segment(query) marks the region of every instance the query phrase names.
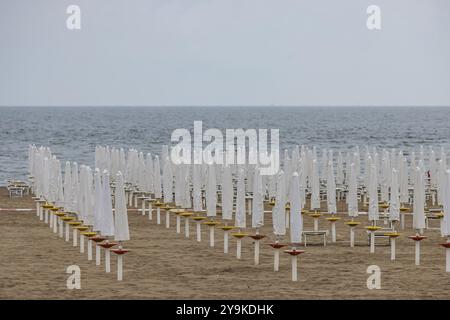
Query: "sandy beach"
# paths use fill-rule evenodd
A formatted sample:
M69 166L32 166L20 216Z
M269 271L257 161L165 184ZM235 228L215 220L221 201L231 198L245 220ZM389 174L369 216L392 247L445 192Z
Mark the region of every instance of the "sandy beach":
M195 242L195 225L191 224L191 239L186 239L183 233L175 233L175 217L172 217L170 230L165 228L163 214L162 225L156 225L155 219L150 221L135 210L128 210L131 240L124 246L132 251L125 256L124 271L124 282L116 281L116 257L112 257L112 273L106 275L103 264L98 267L69 242L60 238L35 216L35 212L17 212L4 210L10 208L36 208L31 197L9 198L5 188L0 188L0 232L1 236L0 299L406 299L448 299L450 295L450 277L445 272L445 250L439 245L442 241L437 230L426 231L427 238L422 243L421 266L414 266L414 243L406 237L414 233L409 229L397 239L397 261L389 261L389 246L377 246L375 255L369 253L366 231L363 226L367 225L367 216L361 216L357 219L363 223L357 229L357 247L349 248L349 228L343 223L349 219L343 214L339 215L342 219L337 222L337 242L325 246L309 245L299 259L299 282L292 282L289 258L288 254L281 254L280 272L273 272L273 253L269 244L273 238L269 213L265 217L266 224L261 233L269 236L261 241L260 266L254 266L252 238L243 239L242 261L235 258L236 243L234 239L230 239L230 251L228 255L223 254L223 232L216 229L216 248L209 248L207 228L202 227L202 243ZM81 269L81 290L68 290L66 284L66 267L77 264ZM378 265L381 269L381 290L368 290L366 283L369 274L365 272L369 265ZM305 216L305 230L312 230L312 218ZM321 217L320 229L328 229L328 222ZM411 217L407 217L407 226L411 226ZM321 242L319 238L311 241ZM341 202L339 208L344 209Z

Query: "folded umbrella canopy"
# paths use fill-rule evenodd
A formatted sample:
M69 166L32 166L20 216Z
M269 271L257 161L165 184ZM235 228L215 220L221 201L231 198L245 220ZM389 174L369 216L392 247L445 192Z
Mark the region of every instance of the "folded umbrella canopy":
M231 220L233 211L233 194L234 194L232 178L231 168L229 165L225 165L223 169L222 186L222 220Z
M193 167L193 178L192 176L193 184L193 190L192 194L193 200L193 209L198 212L202 210L203 208L202 204L201 183L201 166L198 164L194 164Z
M112 205L112 200L110 182L110 176L106 170L104 170L102 180L102 208L100 230L102 235L107 236L113 236L115 232L114 219Z
M128 221L126 203L123 174L120 171L116 176L115 197L115 211L114 218L115 240L118 241L125 241L130 239Z
M101 170L97 168L96 170L95 168L94 179L94 226L93 230L97 231L101 231L102 218L103 210L103 188L101 180L102 178L100 171Z
M285 207L286 203L285 189L285 177L284 173L281 169L277 177L277 187L275 205L273 209L272 215L273 229L274 234L278 236L284 236L286 233Z
M241 168L238 173L237 186L236 200L235 219L235 226L239 228L244 228L246 227L246 223L245 196L245 172L243 168Z
M328 167L327 182L327 200L328 212L331 213L335 213L337 212L336 203L336 186L334 173L333 162L329 161Z
M372 164L369 169L370 176L369 187L369 206L368 215L369 221L377 221L379 218L378 194L377 172L377 168L376 165Z
M319 174L318 169L317 160L314 159L312 162L312 166L311 185L311 208L312 210L316 209L316 210L320 209L320 193Z
M168 203L169 202L173 202L173 178L172 167L170 162L167 158L164 162L163 175L163 186L164 202ZM176 186L176 198L180 196L181 181L179 180L178 179ZM177 176L180 177L181 174L180 169L180 165L179 165L175 167L177 172ZM177 205L181 205L180 201Z
M69 161L67 161L65 165L64 180L64 209L67 211L72 211L72 180L71 165Z
M292 177L291 184L291 193L290 210L291 214L290 223L290 237L291 243L301 243L301 237L303 230L303 224L301 211L302 207L301 199L300 194L300 184L298 172L294 172Z
M399 193L398 172L396 169L392 169L391 188L390 200L389 215L389 220L392 221L398 221L400 218L400 204Z
M413 219L413 228L417 230L423 230L425 227L425 215L424 211L425 201L425 179L423 169L419 166L415 168L414 174L415 172L414 181L414 197L413 212L414 210Z
M358 215L358 209L357 188L357 180L355 166L353 162L350 166L350 170L348 182L348 186L349 188L347 200L348 208L348 215L353 218L357 217Z
M261 228L264 224L264 211L263 194L262 177L260 174L259 168L255 168L254 172L253 187L252 211L252 228Z
M157 156L155 156L154 167L154 172L153 170L154 178L154 184L155 198L159 199L162 197L161 182L161 174L159 157Z
M215 168L214 164L209 164L208 167L207 175L206 196L206 202L207 216L210 217L215 217L216 215L217 197L217 188L216 181Z

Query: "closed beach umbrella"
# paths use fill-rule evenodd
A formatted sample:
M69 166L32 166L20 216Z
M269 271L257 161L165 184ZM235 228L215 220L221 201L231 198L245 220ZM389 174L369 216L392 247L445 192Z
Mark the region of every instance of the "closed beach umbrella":
M396 169L392 169L392 176L390 201L389 214L389 220L392 221L398 221L400 217L400 204L399 193L398 172Z
M264 222L264 212L263 193L262 178L259 169L256 167L254 171L253 188L252 214L252 227L257 229L263 226Z
M320 194L319 175L317 162L318 161L314 159L312 162L312 171L311 180L312 178L311 185L311 209L314 210L320 209Z
M350 165L349 182L348 180L349 188L347 201L348 207L348 213L350 217L354 218L358 216L358 209L357 188L357 180L355 166L353 163Z
M112 200L110 182L110 176L105 169L103 173L102 186L103 189L102 194L102 202L103 202L102 206L101 227L101 234L105 236L113 236L115 233L114 219L112 205Z
M244 169L240 168L238 175L237 184L236 205L235 214L235 226L239 228L244 228L246 227L245 202L245 174Z
M125 196L124 181L122 173L118 172L116 176L115 197L115 212L114 217L115 241L125 241L130 240L128 220L126 202Z
M333 214L337 212L336 203L336 186L334 172L333 165L332 161L329 161L328 167L327 188L327 200L328 212Z
M378 196L377 170L376 166L375 165L371 165L369 169L370 176L369 187L369 208L368 215L369 221L371 221L375 223L379 218Z
M291 186L291 193L290 210L291 214L290 223L290 237L291 243L301 243L301 237L303 230L303 224L301 212L302 207L300 193L300 184L298 172L294 172L292 177Z
M272 217L273 227L273 231L276 236L284 236L286 233L285 210L285 189L284 173L281 169L277 177L277 187L275 205L273 208Z
M207 182L206 191L206 202L207 216L210 217L215 217L216 215L217 197L217 191L216 178L214 164L210 164L209 166L208 164Z
M192 193L193 201L193 209L198 212L203 210L202 202L201 189L201 169L200 165L194 163L193 168L193 178L192 176L193 184L193 195Z
M153 170L154 178L154 186L155 198L160 199L162 198L161 179L161 173L159 157L157 156L155 156L154 167L154 172Z
M424 173L420 166L415 168L415 174L414 181L415 179L414 189L414 197L413 212L414 210L413 219L413 228L422 232L425 227L425 215L424 211L425 199L425 188Z
M72 211L72 178L71 165L69 161L67 161L65 165L64 182L64 209L67 211Z

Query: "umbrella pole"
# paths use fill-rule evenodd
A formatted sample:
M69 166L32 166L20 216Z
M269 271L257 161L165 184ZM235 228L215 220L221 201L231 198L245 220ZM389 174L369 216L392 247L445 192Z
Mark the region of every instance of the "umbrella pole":
M374 253L375 251L375 235L374 231L370 231L370 253Z
M87 245L88 253L87 251L88 256L88 260L91 261L92 259L92 241L89 237Z
M49 224L49 225L50 230L53 226L53 216L50 212L49 210L48 215L48 220L45 222Z
M190 229L189 222L189 217L185 217L185 237L188 238L189 238L190 234L189 229Z
M224 233L224 253L227 254L228 252L229 247L228 243L229 235L229 231L225 230Z
M75 247L79 244L77 244L78 237L77 233L77 229L73 228L73 247Z
M335 223L333 220L331 223L331 228L332 242L336 242L336 228Z
M149 214L149 220L152 220L153 218L152 209L152 205L150 201L149 203L149 210L148 208Z
M350 247L354 247L354 238L355 236L354 227L350 227Z
M122 255L118 255L117 266L117 279L118 281L122 281L123 279L123 257Z
M209 229L210 227L210 247L214 247L214 226L210 226Z
M446 272L450 272L450 245L449 245L447 246L446 247ZM447 239L446 244L450 244L450 237L447 237Z
M237 240L237 248L236 255L237 259L241 259L241 253L242 241L239 237Z
M420 243L421 242L417 241L415 243L415 265L420 265Z
M298 281L297 276L297 256L295 255L291 255L291 259L292 275L292 281Z
M80 234L80 253L84 253L85 249L84 246L85 248L84 241L84 236Z
M46 225L49 221L48 222L49 218L49 211L48 209L44 209L44 221Z
M168 210L166 210L165 219L166 224L166 228L169 229L170 227L170 214Z
M111 272L110 265L110 250L111 249L107 248L105 250L105 269L106 273L110 273Z
M145 204L145 201L146 200L142 199L141 204L141 211L143 212L141 212L144 217L145 215L146 208Z
M177 213L176 220L176 233L180 233L181 225L181 219L179 215Z
M254 263L255 265L259 265L259 257L260 245L260 241L259 239L255 239L255 244L254 242L255 247L254 258ZM257 228L256 231L256 235L259 235L259 228Z
M394 261L396 256L395 238L396 237L392 237L390 238L391 242L391 260Z
M196 230L197 242L201 242L201 226L200 221L197 221L196 224Z
M279 249L275 248L274 251L274 271L277 272L279 271Z
M63 221L59 218L57 218L57 222L59 225L59 236L61 239L64 235L64 225Z
M65 240L67 243L70 239L70 230L69 225L67 222L65 225Z
M99 245L96 245L96 264L98 267L101 263L101 250Z
M157 223L158 225L161 224L161 217L160 212L160 208L158 205L157 210Z

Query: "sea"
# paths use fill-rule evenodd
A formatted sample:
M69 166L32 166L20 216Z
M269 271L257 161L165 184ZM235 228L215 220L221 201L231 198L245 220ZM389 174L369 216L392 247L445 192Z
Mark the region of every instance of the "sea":
M27 149L29 144L49 146L54 154L63 161L69 160L93 166L94 162L94 150L96 145L107 145L126 148L134 148L145 152L160 153L162 144L169 144L173 130L183 128L193 131L194 121L203 121L203 130L214 128L221 129L225 136L225 129L279 129L280 147L284 149L297 145L315 146L320 150L324 148L336 150L346 151L358 145L362 147L368 145L380 148L399 148L408 151L431 145L437 149L442 146L450 150L450 108L441 107L260 107L253 107L0 107L0 185L5 185L8 179L24 180L27 176Z

